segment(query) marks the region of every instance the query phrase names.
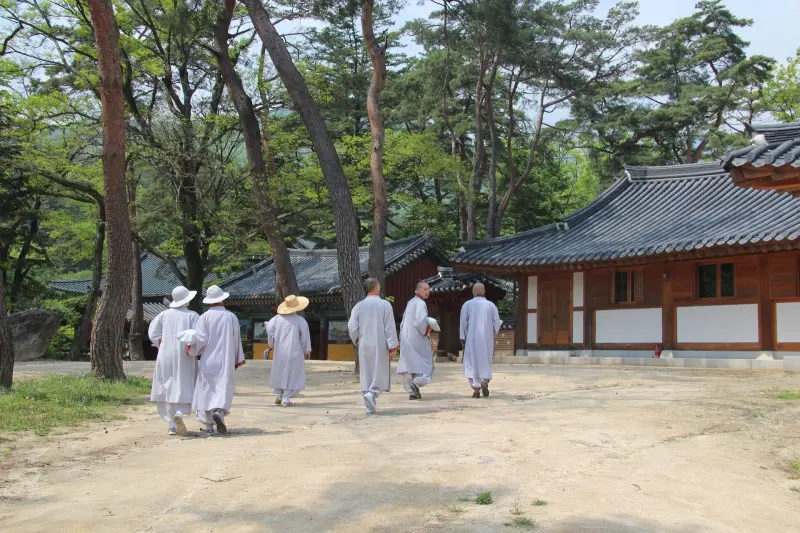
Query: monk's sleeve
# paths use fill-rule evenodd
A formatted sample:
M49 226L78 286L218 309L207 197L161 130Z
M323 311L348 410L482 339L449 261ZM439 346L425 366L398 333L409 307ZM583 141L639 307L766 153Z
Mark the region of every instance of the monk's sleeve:
M425 335L428 330L429 325L427 321L428 316L427 307L424 301L420 300L415 303L413 319L413 326L421 335Z
M235 348L236 352L235 369L245 364L245 356L241 339L241 331L238 325L238 318L236 321L235 333L236 339Z
M311 349L310 332L309 327L307 321L303 320L301 331L301 343L303 347L304 353L307 354L311 353Z
M391 350L397 348L399 344L397 337L397 331L391 304L387 303L384 307L384 331L388 349Z
M359 327L360 327L359 320L359 303L352 309L350 318L348 322L348 332L351 339L354 344L358 344L359 334L360 334Z
M160 338L162 337L163 323L163 312L158 314L151 324L148 330L148 335L151 341L154 346L159 347L160 345Z
M499 316L499 312L497 307L493 305L493 312L494 332L495 336L497 335L500 329L503 322L500 318Z
M462 306L460 314L460 332L459 337L461 341L465 341L468 329L469 316L468 311L468 302Z
M206 323L206 315L202 315L197 322L195 329L195 337L194 342L190 347L189 355L196 357L200 357L208 341L208 333Z

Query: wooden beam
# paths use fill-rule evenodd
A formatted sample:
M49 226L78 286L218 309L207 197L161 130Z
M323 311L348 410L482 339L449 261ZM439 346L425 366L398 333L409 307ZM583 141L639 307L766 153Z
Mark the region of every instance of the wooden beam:
M760 349L766 351L770 351L774 350L774 308L772 304L770 292L770 276L769 267L770 257L766 254L759 256L759 337Z
M517 313L517 322L515 328L515 350L524 349L527 342L527 324L528 306L527 302L528 288L528 276L520 276L517 278L518 284Z

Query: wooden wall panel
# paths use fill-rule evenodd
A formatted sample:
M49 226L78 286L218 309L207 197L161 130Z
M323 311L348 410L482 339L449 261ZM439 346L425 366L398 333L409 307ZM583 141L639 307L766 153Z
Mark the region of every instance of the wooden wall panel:
M642 269L643 277L644 295L643 304L648 305L658 306L662 305L662 298L664 281L663 277L664 269L662 264L648 265Z
M769 276L770 280L770 292L771 298L792 298L800 295L798 292L798 286L800 275L798 271L799 256L795 254L788 254L786 255L775 255L770 258Z
M604 307L610 305L610 271L604 270L598 271L589 271L585 273L584 283L586 284L586 298L584 303L586 307Z
M672 282L671 285L673 300L677 302L691 301L694 297L694 280L695 280L693 263L689 262L685 263L677 263L669 265L669 270L668 274Z
M735 295L737 299L748 299L750 300L759 298L759 257L750 257L734 260Z

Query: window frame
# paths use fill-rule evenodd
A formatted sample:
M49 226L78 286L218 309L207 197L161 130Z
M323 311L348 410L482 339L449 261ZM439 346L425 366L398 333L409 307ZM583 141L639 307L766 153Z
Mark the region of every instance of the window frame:
M737 285L736 280L737 274L737 262L730 259L723 259L715 261L707 261L697 262L694 269L695 281L694 285L696 300L704 302L713 301L725 301L737 298ZM715 296L702 297L700 287L701 280L700 269L709 266L715 266L715 274L716 292ZM733 294L728 296L722 296L722 266L730 264L733 270L732 280L733 290Z
M632 306L642 304L644 300L644 285L643 268L639 267L631 267L627 268L614 268L611 273L611 281L610 304L616 306ZM623 272L627 274L627 298L625 302L617 302L617 274ZM636 299L636 286L635 279L637 278L641 279L642 289L642 298L639 300Z

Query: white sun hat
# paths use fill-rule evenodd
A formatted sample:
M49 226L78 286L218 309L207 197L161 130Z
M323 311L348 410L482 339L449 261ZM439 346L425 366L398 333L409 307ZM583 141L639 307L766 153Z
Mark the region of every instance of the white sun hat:
M177 308L182 307L189 304L193 300L197 293L197 291L189 291L186 287L182 286L178 286L173 289L172 294L172 303L168 306L172 308Z
M230 295L229 293L222 291L222 289L216 285L212 285L214 286L209 287L206 293L206 295L203 301L204 304L214 304L219 303L227 299Z

